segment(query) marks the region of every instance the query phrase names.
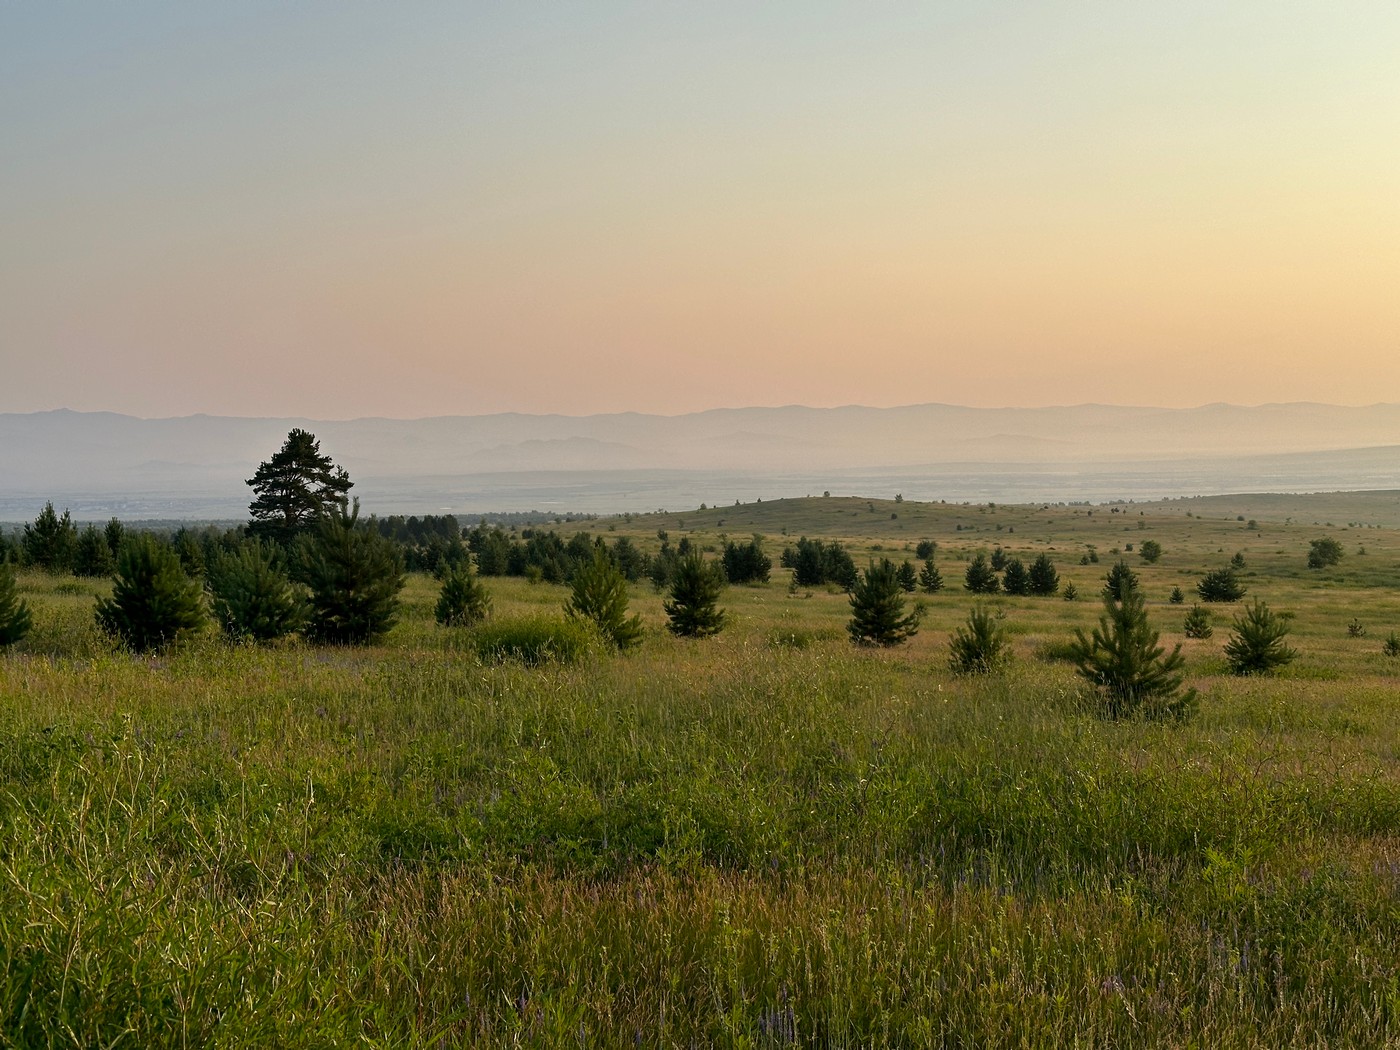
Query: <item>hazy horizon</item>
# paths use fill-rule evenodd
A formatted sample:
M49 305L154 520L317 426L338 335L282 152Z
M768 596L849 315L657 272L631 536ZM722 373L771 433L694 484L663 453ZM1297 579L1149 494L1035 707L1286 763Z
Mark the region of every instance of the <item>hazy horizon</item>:
M1369 404L1400 387L1400 63L1400 6L1366 0L1345 9L1267 3L908 5L716 2L697 9L632 3L473 5L95 3L0 5L0 411L105 410L152 418L182 415L397 419L493 413L681 415L726 405L1048 405Z

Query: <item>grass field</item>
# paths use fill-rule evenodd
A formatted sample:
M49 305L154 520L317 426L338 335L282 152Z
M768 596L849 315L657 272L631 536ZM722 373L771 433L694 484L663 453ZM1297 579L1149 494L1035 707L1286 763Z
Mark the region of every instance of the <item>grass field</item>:
M593 532L655 546L658 528L709 547L762 532L772 555L800 535L842 539L857 557L910 558L919 539L934 539L946 590L927 597L921 633L894 651L859 649L846 638L846 595L788 588L788 573L724 593L732 622L718 638L689 642L666 634L660 595L641 585L632 598L649 631L638 651L531 668L479 660L465 635L433 624L434 581L411 577L401 624L376 648L240 647L210 636L152 658L117 652L93 625L92 604L109 584L22 574L36 629L0 661L0 1046L1379 1046L1400 1044L1400 665L1380 651L1400 624L1400 493L1244 496L1110 506L965 506L819 497L587 522ZM1119 556L1138 572L1165 643L1182 641L1200 712L1183 726L1101 719L1055 646L1096 621L1102 577ZM1047 551L1081 598L992 598L1016 652L1005 673L962 679L947 671L947 638L974 604L960 584L967 557L998 545L1025 559ZM1214 606L1215 637L1186 641L1169 595L1239 553L1248 592L1291 614L1297 660L1275 678L1231 678L1221 653L1235 606ZM565 588L491 578L496 617L559 610ZM1347 554L1335 569L1305 568L1309 540L1336 537ZM1135 552L1145 538L1162 544L1162 560L1145 566Z

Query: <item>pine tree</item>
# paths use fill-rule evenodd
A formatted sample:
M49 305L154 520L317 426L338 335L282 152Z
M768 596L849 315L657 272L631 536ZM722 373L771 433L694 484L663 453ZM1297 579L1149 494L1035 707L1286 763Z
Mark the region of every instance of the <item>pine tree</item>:
M1246 594L1246 589L1240 582L1231 568L1209 571L1197 584L1197 591L1201 600L1207 602L1234 602L1239 600Z
M1053 596L1059 591L1060 583L1058 574L1052 561L1047 554L1042 553L1035 559L1029 570L1030 593L1040 596Z
M262 641L269 641L296 632L305 620L306 608L289 579L278 567L274 551L260 541L254 540L235 552L217 553L207 561L206 581L215 618L229 635Z
M71 570L77 543L78 533L66 508L61 518L55 512L52 502L47 502L33 524L24 525L22 543L25 559L31 564L51 573L65 573Z
M1002 587L1008 595L1024 596L1031 593L1030 575L1019 558L1011 558L1006 564L1003 576Z
M115 569L116 560L112 554L104 534L98 531L94 525L88 525L78 539L75 549L73 568L74 574L82 577L99 578L110 577Z
M250 533L285 545L301 534L313 531L321 517L345 505L348 492L353 484L344 469L334 465L330 457L321 453L318 440L306 430L292 429L280 450L270 459L260 464L253 478L246 482L255 491L255 498L250 505Z
M849 600L852 611L852 618L847 630L856 643L884 646L888 647L902 643L917 633L918 614L904 612L904 591L899 578L899 572L890 559L882 559L878 564L872 563L865 571L862 578L853 589Z
M1139 554L1143 561L1150 564L1155 564L1162 556L1163 550L1159 542L1155 540L1148 539L1143 541L1139 548Z
M1184 604L1184 594L1179 586L1175 586L1169 596L1169 602L1172 604Z
M674 567L670 584L670 598L662 604L669 620L668 628L671 632L684 637L702 637L719 633L725 622L727 615L716 606L723 586L722 574L717 567L706 563L698 552L692 551L679 558Z
M1070 602L1076 601L1078 597L1078 589L1074 583L1070 582L1065 585L1063 589L1062 596L1063 600Z
M113 559L119 555L124 537L124 525L114 516L107 523L104 530L104 535Z
M1150 628L1142 592L1122 579L1116 596L1104 596L1104 612L1089 638L1078 628L1072 647L1078 673L1103 693L1108 714L1113 717L1138 714L1153 718L1187 716L1196 703L1195 689L1182 690L1185 662L1179 643L1169 655L1158 643L1158 632Z
M943 579L933 560L930 558L925 560L919 574L919 585L924 593L931 594L939 592L944 586Z
M1210 613L1199 605L1193 605L1184 618L1183 629L1187 638L1202 640L1210 638L1214 632L1210 620Z
M471 569L469 564L455 565L445 573L435 611L435 622L447 627L465 626L478 622L489 614L491 603L490 596L481 580Z
M1008 556L1001 546L997 545L992 553L990 562L991 568L995 571L1000 572L1004 570L1007 564Z
M1120 560L1108 571L1101 595L1104 599L1117 600L1124 586L1131 590L1136 591L1139 586L1138 576L1130 570L1126 562Z
M936 542L930 539L923 539L917 544L915 552L916 558L925 562L933 558L937 548Z
M1266 674L1292 661L1298 653L1283 642L1290 629L1285 619L1273 613L1263 601L1257 599L1234 619L1232 633L1224 648L1224 654L1234 675Z
M990 673L1005 663L1009 656L1004 630L999 626L990 612L979 604L970 612L965 625L954 630L950 638L949 667L956 674L966 675Z
M965 589L975 594L993 594L998 592L1000 588L1000 583L995 572L988 563L986 554L980 551L969 564L965 573Z
M142 652L158 649L199 631L206 622L201 586L185 574L174 551L147 533L128 539L119 557L112 597L97 601L96 618L99 626L134 650Z
M359 522L358 500L350 511L343 507L321 518L314 533L303 541L300 551L302 579L310 589L310 613L306 633L312 640L336 644L370 644L394 627L404 577L397 545Z
M596 625L602 636L622 651L638 644L643 633L640 617L635 615L628 617L628 592L627 581L605 550L597 549L590 561L575 572L572 584L572 595L563 607L567 618L588 621Z
M32 615L26 602L18 596L14 571L8 563L0 562L0 650L21 640L29 631L32 625Z
M907 593L913 593L917 586L917 574L911 562L905 559L897 570L898 581L902 589Z

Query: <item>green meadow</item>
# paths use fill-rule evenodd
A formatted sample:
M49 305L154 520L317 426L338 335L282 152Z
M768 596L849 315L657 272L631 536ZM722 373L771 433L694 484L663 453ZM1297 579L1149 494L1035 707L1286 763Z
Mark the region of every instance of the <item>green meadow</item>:
M21 573L35 629L0 662L0 1046L348 1046L1310 1047L1400 1045L1400 662L1381 647L1400 626L1400 492L1215 497L1108 506L947 505L822 496L555 525L657 549L659 529L710 550L760 532L776 564L769 584L726 589L727 628L709 640L675 639L651 585L631 589L647 633L638 649L532 666L480 658L469 630L438 627L432 578L410 576L399 624L372 648L232 644L212 634L149 657L120 652L94 625L93 604L111 583ZM1184 724L1106 719L1062 652L1076 629L1096 624L1105 572L1121 558L1138 574L1163 643L1181 643L1200 709ZM918 636L888 651L852 645L844 592L792 587L776 556L800 536L841 540L862 567L872 558L913 559L917 542L932 539L945 589L908 597L924 611ZM1273 677L1232 677L1221 652L1241 603L1211 605L1213 637L1186 640L1181 625L1197 579L1241 554L1247 594L1288 615L1297 658ZM1027 562L1046 552L1079 597L972 597L961 586L968 558L997 546ZM960 677L948 670L948 638L978 601L995 610L1015 655L998 674ZM560 612L567 587L487 577L495 620ZM1307 569L1309 541L1330 536L1344 548L1336 567ZM1154 565L1137 553L1149 538L1164 551Z

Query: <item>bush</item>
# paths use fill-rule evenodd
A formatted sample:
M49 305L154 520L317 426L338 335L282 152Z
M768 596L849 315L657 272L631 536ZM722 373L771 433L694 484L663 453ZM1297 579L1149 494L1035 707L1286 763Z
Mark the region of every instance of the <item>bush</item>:
M1193 639L1209 639L1213 633L1209 612L1199 605L1193 605L1184 618L1183 628L1186 637Z
M516 619L487 621L474 628L470 634L471 644L480 658L487 660L511 660L533 666L549 661L568 663L577 662L599 645L600 640L592 622L537 616Z
M1234 602L1240 600L1247 592L1231 567L1210 571L1197 584L1197 593L1203 602Z
M447 627L467 626L480 621L488 615L491 603L490 596L484 585L468 564L458 564L449 569L444 575L434 614L437 623Z
M965 625L954 630L950 639L949 667L956 674L966 675L991 673L1005 663L1010 656L1003 629L996 622L992 614L979 604L971 611Z
M1354 638L1364 637L1366 633L1365 627L1357 618L1353 617L1347 625L1348 636Z
M344 507L321 518L313 534L302 542L300 549L302 578L310 590L310 613L305 633L314 641L336 644L369 644L388 632L395 624L404 578L398 548L392 541L358 522L358 501L351 512Z
M1400 635L1393 631L1388 636L1382 647L1382 651L1386 656L1393 657L1400 657Z
M628 588L626 579L605 551L597 549L591 561L576 571L572 583L572 595L565 605L566 618L590 621L597 627L600 635L621 651L639 644L643 632L640 617L634 615L628 618Z
M917 545L915 551L915 555L918 560L927 561L933 558L937 548L935 541L928 539L922 539Z
M692 552L679 559L673 572L669 599L662 604L668 618L668 628L672 633L684 637L704 637L719 633L725 622L727 615L716 606L724 581L718 567L707 564L698 552Z
M304 603L285 574L277 567L272 550L261 542L254 540L235 552L217 554L207 562L206 582L215 618L229 635L268 641L296 632L304 622L306 611Z
M125 543L118 559L116 580L111 598L98 600L95 613L99 626L134 650L143 652L159 649L200 630L206 622L201 585L185 575L175 551L148 535L140 535Z
M852 610L852 618L846 629L855 642L886 647L901 644L917 633L918 617L916 613L905 614L903 591L897 570L889 559L881 559L880 563L870 565L848 599Z
M1223 651L1234 675L1266 674L1289 663L1297 656L1296 651L1284 644L1283 639L1289 632L1289 626L1284 617L1272 613L1266 603L1256 599L1243 613L1235 617L1232 634Z
M1110 717L1141 715L1151 718L1182 718L1189 714L1197 703L1195 689L1182 690L1185 660L1178 644L1169 655L1158 643L1158 632L1150 628L1142 593L1122 580L1116 597L1104 596L1104 612L1089 637L1080 629L1075 630L1075 659L1078 674L1101 692Z
M985 552L979 552L969 564L965 574L964 588L975 594L994 594L1000 590L1000 583L994 570L989 564Z
M1318 569L1336 565L1341 559L1344 553L1340 542L1333 538L1327 537L1310 541L1310 548L1307 563L1309 569Z
M1160 543L1154 540L1143 540L1139 548L1139 554L1143 561L1149 564L1155 564L1160 558L1163 552Z
M5 648L23 639L32 627L32 616L26 602L18 596L14 571L8 564L0 562L0 648Z

